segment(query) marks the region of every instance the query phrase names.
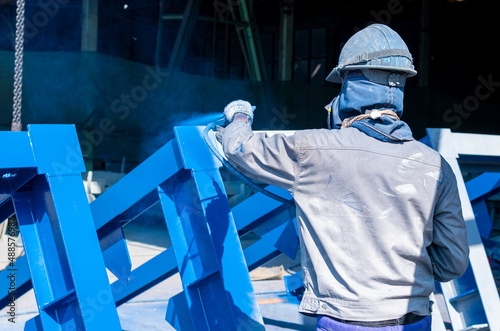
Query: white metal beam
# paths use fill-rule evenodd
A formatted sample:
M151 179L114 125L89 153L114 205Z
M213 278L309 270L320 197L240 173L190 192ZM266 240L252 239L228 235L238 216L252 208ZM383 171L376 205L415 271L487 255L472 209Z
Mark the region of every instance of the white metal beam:
M468 239L470 251L469 259L488 322L490 330L500 330L500 299L482 241L477 227L473 210L467 192L458 161L459 156L481 157L488 156L500 156L500 136L473 134L453 133L448 129L426 129L433 148L438 151L451 166L456 176L462 207L463 216L466 222ZM453 328L459 330L467 328L464 315L468 312L457 312L447 299L447 304ZM444 283L443 290L448 299L458 294L453 282Z

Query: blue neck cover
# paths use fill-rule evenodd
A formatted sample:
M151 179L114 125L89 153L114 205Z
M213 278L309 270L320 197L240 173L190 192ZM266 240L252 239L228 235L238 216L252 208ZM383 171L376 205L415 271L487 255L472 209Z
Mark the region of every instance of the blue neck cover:
M372 82L365 77L362 72L358 70L351 73L344 79L341 92L327 107L327 109L331 108L332 125L328 128L339 129L344 119L366 113L372 110L393 110L400 118L403 113L403 103L404 89L399 87L393 87ZM386 115L376 119L365 119L354 122L351 126L354 127L368 135L377 139L388 142L405 141L413 140L411 129L405 122Z

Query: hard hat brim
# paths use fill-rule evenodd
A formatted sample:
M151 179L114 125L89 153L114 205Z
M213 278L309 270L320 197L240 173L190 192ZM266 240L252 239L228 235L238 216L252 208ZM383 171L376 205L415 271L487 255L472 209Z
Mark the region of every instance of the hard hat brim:
M339 74L338 70L338 66L337 68L336 66L326 78L326 81L337 83L342 83L342 81Z
M348 71L365 69L369 69L384 70L394 72L401 72L406 74L406 77L412 77L416 75L417 71L413 69L409 68L395 68L391 66L371 65L350 65L342 68L337 67L336 66L326 78L327 81L341 84L342 80L340 76L340 71Z

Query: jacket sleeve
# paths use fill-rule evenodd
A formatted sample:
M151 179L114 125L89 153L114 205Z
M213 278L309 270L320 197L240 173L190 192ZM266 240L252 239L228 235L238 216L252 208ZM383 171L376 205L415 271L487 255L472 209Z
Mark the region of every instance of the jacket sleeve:
M296 137L279 134L268 136L264 133L260 133L254 134L250 127L250 125L241 121L233 121L224 131L222 142L224 152L230 163L246 176L254 180L283 188L293 193L295 183L299 170L299 147L296 142Z
M460 199L458 191L456 178L451 168L446 161L442 158L442 169L443 175L442 180L437 184L440 185L438 192L438 200L435 208L433 224L433 241L429 248L430 255L433 267L434 276L437 281L444 282L452 280L461 276L467 268L469 261L469 247L467 238L465 222L463 218Z

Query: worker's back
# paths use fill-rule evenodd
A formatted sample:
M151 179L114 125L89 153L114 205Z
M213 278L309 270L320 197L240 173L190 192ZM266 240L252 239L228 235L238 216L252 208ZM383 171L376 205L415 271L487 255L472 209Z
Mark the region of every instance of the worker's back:
M409 311L424 315L429 313L429 296L434 287L433 266L427 249L438 237L445 236L446 245L452 250L449 255L437 256L440 260L434 271L439 279L448 280L462 273L468 250L465 238L459 237L463 232L461 228L456 234L436 232L435 218L444 222L461 224L461 213L454 175L450 168L437 152L416 141L396 142L381 142L354 128L340 130L311 130L298 132L294 139L299 146L297 179L292 190L297 206L297 217L303 244L302 251L303 273L306 289L301 308L302 312L335 316L350 320L382 320L404 315Z

